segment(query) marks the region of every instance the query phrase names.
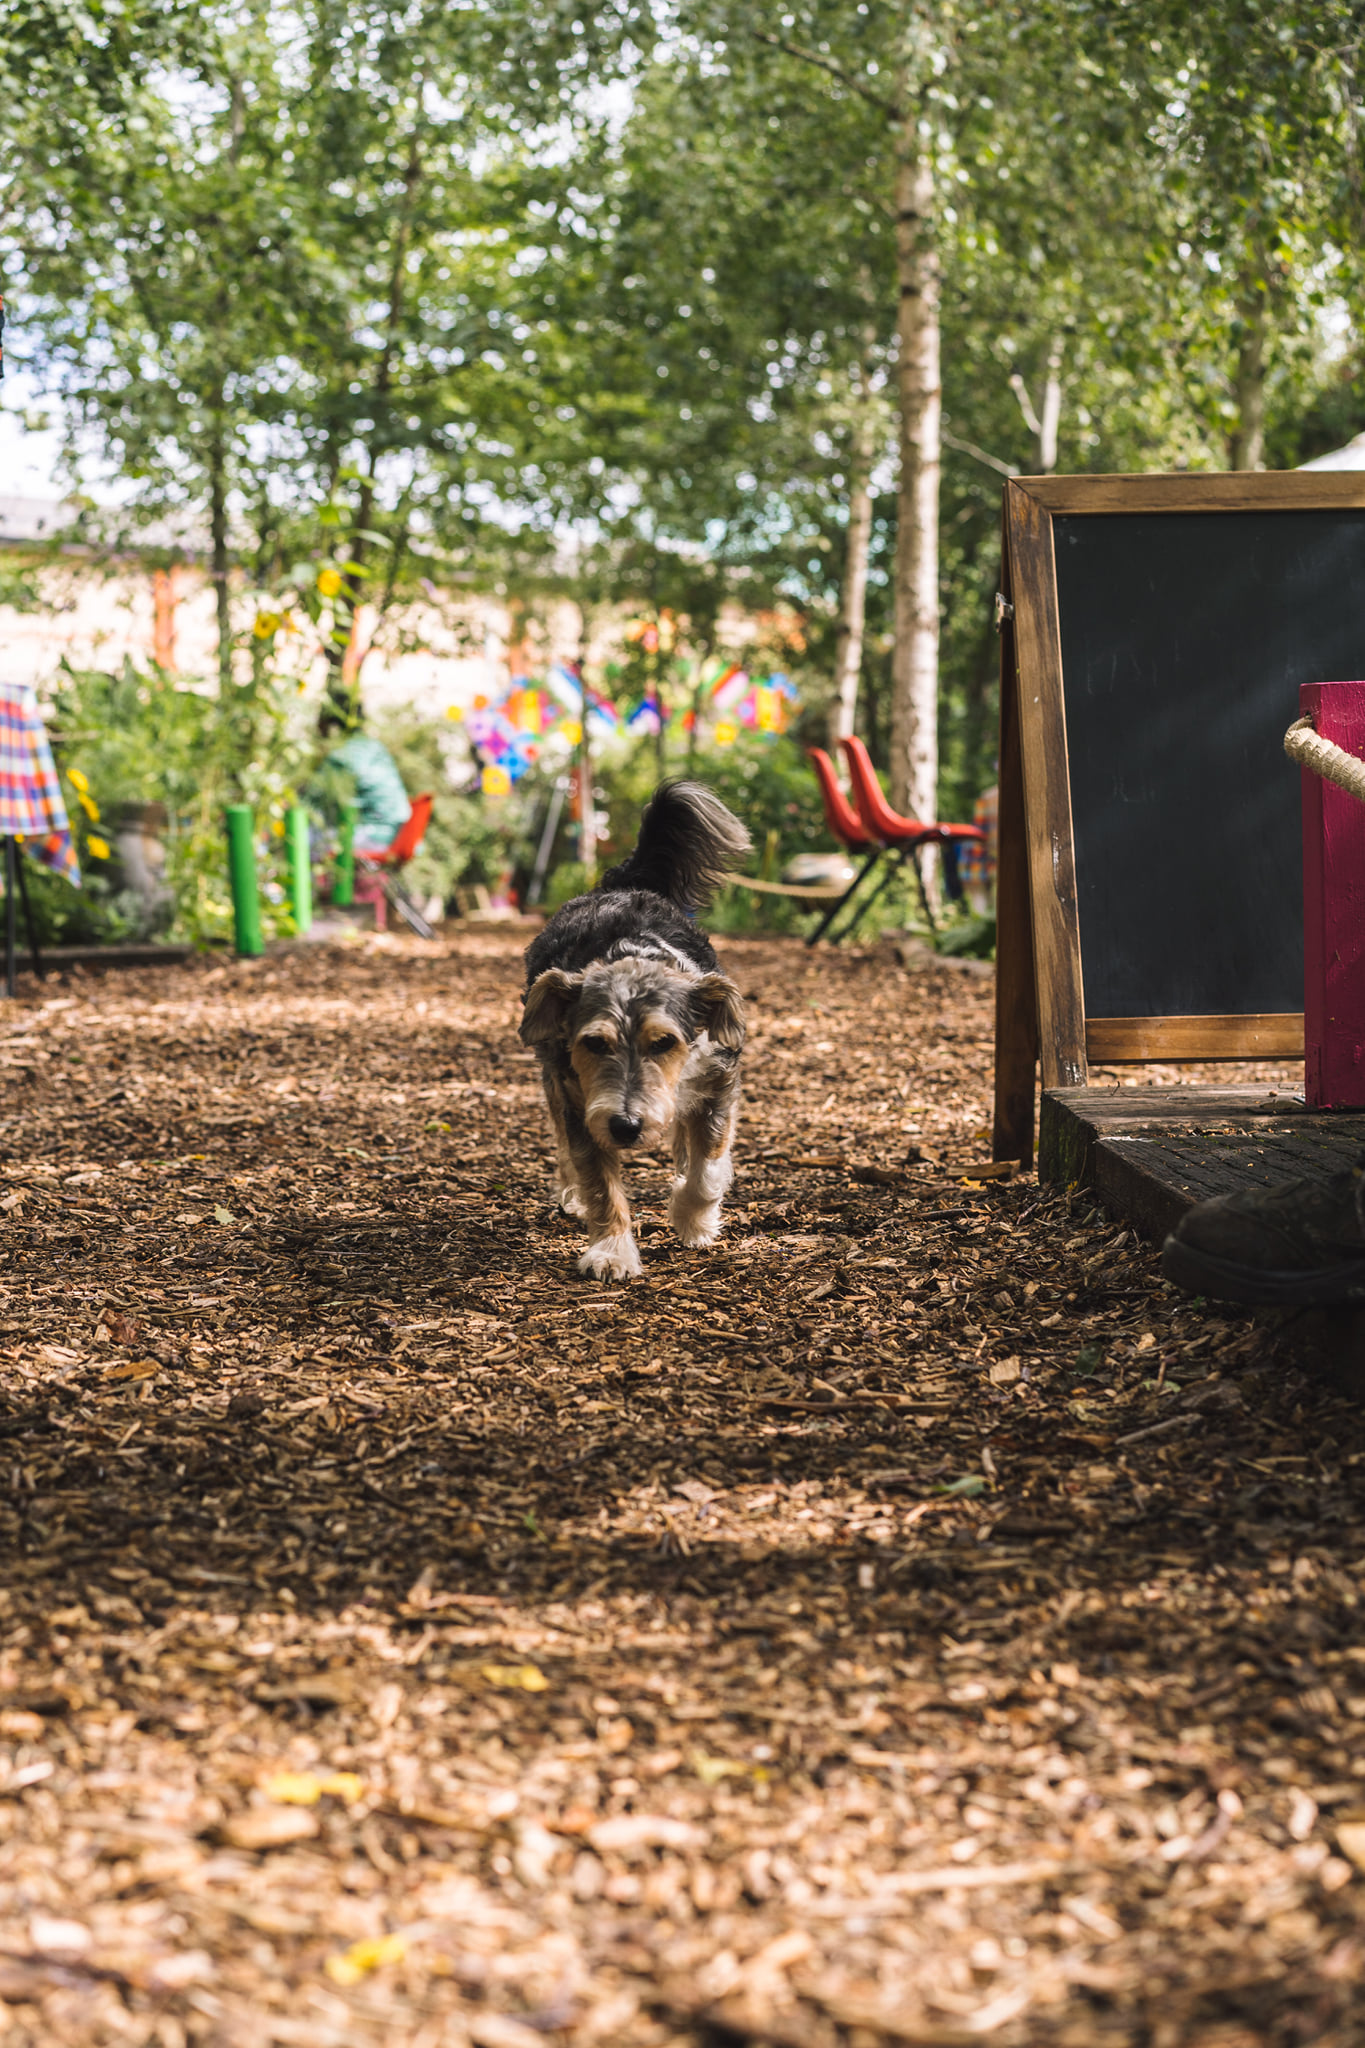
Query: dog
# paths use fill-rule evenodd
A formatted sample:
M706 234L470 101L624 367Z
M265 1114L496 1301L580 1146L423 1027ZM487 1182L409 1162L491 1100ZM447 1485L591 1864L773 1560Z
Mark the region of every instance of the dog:
M751 844L747 830L710 791L691 781L661 783L643 812L637 845L625 861L605 874L595 890L565 903L527 949L524 1007L518 1035L538 1055L559 1161L554 1195L562 1212L586 1219L592 1240L578 1263L583 1274L623 1281L642 1271L622 1173L623 1154L671 1142L675 1172L669 1220L685 1246L714 1243L721 1226L721 1204L733 1177L731 1150L739 1103L739 1068L746 1028L743 1000L693 919Z

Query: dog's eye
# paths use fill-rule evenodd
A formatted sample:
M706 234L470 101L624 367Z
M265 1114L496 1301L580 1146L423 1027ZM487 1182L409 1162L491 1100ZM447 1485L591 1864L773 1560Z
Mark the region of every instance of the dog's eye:
M649 1057L661 1057L674 1050L679 1041L676 1036L666 1034L655 1039L646 1049Z
M611 1042L601 1034L584 1034L579 1041L580 1045L590 1053L599 1056L609 1053L612 1049Z

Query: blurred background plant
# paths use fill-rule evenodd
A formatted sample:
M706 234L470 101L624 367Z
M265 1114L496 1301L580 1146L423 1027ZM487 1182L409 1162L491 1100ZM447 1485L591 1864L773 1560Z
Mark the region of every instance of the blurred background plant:
M126 662L118 673L63 668L49 699L47 718L83 873L80 892L34 869L33 895L42 937L49 943L94 943L154 937L206 945L226 942L233 931L224 846L223 810L231 802L248 802L256 816L263 925L268 938L288 936L294 930L286 888L284 821L311 755L296 688L276 682L262 666L224 698L158 670Z
M437 721L406 708L379 713L368 729L387 748L409 797L432 794L431 823L403 878L415 901L455 913L511 911L529 900L549 911L587 887L635 842L641 810L663 774L700 778L747 824L755 847L747 871L768 883L780 882L798 857L834 853L805 746L824 737L825 701L817 679L808 704L778 660L795 665L802 651L787 620L761 622L749 670L694 647L685 617L624 621L617 643L586 683L593 773L593 861L585 863L579 797L584 683L564 664L539 680L516 674L501 699ZM84 879L81 891L34 869L31 891L44 944L169 940L212 948L233 938L222 819L228 803L248 803L255 815L263 929L268 940L294 936L285 847L286 813L302 802L312 817L317 896L326 901L341 804L354 794L348 773L327 762L339 735L319 735L319 706L337 704L337 671L318 660L331 622L325 610L317 640L277 600L238 636L241 655L226 686L127 662L116 672L62 667L46 708ZM720 932L802 933L819 911L805 900L731 887L722 892L708 920ZM862 939L886 929L925 929L912 876L899 874L856 929ZM943 949L988 954L994 926L949 912ZM357 689L349 709L364 720Z

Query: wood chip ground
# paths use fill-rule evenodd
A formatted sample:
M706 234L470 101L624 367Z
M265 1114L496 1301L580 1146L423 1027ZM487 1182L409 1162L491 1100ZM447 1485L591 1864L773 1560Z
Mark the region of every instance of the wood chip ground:
M738 1175L722 1245L686 1253L664 1228L662 1162L633 1167L646 1278L624 1290L578 1277L579 1228L548 1211L549 1148L533 1065L517 1044L520 936L487 932L428 947L396 940L48 984L0 1016L0 2034L8 2043L437 2048L887 2048L991 2041L1001 2048L1224 2048L1365 2041L1365 1435L1357 1408L1274 1362L1263 1328L1166 1291L1150 1250L1078 1198L968 1172L988 1156L990 979L885 948L821 958L777 940L724 948L753 1010Z

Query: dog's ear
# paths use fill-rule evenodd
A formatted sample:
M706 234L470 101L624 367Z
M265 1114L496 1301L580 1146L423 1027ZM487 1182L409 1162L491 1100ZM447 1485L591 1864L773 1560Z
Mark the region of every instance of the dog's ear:
M743 1000L737 986L727 977L717 972L702 977L690 991L690 1004L695 1027L704 1030L716 1045L736 1050L743 1047L746 1031L746 1016Z
M549 1042L560 1034L565 1016L580 992L584 979L583 973L572 973L553 967L542 973L526 992L519 1036L524 1044L533 1046Z

